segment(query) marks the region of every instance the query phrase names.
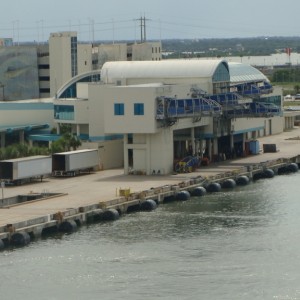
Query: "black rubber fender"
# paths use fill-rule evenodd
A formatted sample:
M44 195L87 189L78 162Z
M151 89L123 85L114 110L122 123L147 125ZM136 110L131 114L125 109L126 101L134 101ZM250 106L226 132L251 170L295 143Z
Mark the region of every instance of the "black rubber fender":
M102 220L105 221L111 221L118 220L120 216L118 211L115 209L109 209L105 211L104 211L102 215Z
M231 189L236 187L236 183L235 180L230 178L231 179L227 179L223 181L221 185L223 189L224 188L227 189Z
M201 186L202 187L197 187L193 190L191 194L193 195L191 196L198 196L196 197L203 196L207 193L207 192L205 188Z
M263 174L263 178L273 178L275 175L274 171L271 169L268 169L264 170Z
M73 220L66 220L68 221L63 221L59 226L59 230L60 232L71 233L77 230L77 226L78 227L75 221Z
M176 200L184 201L189 200L191 196L189 192L187 191L181 191L179 192L178 192L176 196Z
M298 172L299 168L297 163L292 163L287 166L287 171L292 172Z
M211 182L213 183L209 183L206 187L207 192L213 193L214 192L220 192L221 190L221 186L220 184L216 182Z
M13 233L12 237L11 235L10 243L15 246L24 246L29 244L30 242L30 235L26 232L15 232L17 233Z
M239 185L245 185L249 184L250 180L248 176L244 175L240 176L236 179L236 184Z
M1 238L0 240L0 250L4 249L5 248L5 244Z
M148 199L141 203L141 207L140 205L142 211L151 211L156 209L157 207L157 203L152 199Z

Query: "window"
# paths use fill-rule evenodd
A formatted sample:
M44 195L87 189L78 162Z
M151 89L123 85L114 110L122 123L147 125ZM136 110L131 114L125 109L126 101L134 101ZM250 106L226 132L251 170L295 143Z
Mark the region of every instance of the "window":
M54 105L54 119L59 120L74 120L74 106L72 105Z
M134 106L134 115L144 115L144 104L142 103L135 103Z
M124 104L122 103L115 103L114 106L114 115L124 115Z
M50 76L40 76L39 79L41 81L50 81Z

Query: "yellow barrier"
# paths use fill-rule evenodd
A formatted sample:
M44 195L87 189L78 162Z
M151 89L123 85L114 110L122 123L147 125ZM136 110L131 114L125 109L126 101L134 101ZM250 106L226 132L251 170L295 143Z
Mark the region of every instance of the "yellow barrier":
M119 189L119 196L129 197L131 192L130 188L126 188L128 189Z

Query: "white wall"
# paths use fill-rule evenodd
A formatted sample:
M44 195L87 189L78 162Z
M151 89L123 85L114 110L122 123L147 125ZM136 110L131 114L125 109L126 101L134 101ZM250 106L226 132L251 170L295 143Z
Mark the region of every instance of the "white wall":
M0 126L12 126L32 124L43 124L48 123L52 127L54 126L53 109L42 109L42 103L40 109L36 109L36 106L32 103L22 103L23 109L19 108L18 110L18 105L15 101L14 103L1 103L0 108ZM10 106L14 106L14 109L9 109ZM24 104L27 107L24 110ZM7 107L4 109L2 108Z
M58 89L67 81L72 77L71 66L71 37L77 36L77 32L64 32L60 33L51 33L49 40L49 51L50 55L49 59L50 65L50 95L54 96Z
M77 98L82 99L87 99L89 98L89 94L88 89L89 91L89 85L88 83L80 82L76 84L76 88Z
M238 118L234 120L233 119L231 123L233 127L231 127L234 132L243 131L247 130L248 131L259 130L260 134L260 136L265 135L269 135L270 131L269 120L271 120L271 134L277 134L283 132L283 117L279 116L274 116L276 117L268 118ZM260 127L264 127L264 129L260 129Z
M104 128L104 103L106 99L107 98L103 97L102 88L104 87L97 84L89 84L89 132L90 130L89 135L93 137L98 136L103 136L105 135Z
M125 151L124 155L128 155L127 154L128 149L133 149L133 168L135 172L139 172L151 175L153 171L157 174L170 174L173 170L173 130L169 127L160 130L160 131L155 134L133 134L133 144L129 144L125 147Z
M157 129L155 117L156 111L156 87L141 87L135 86L133 87L129 86L125 87L119 86L109 86L101 88L101 93L102 101L106 103L104 104L105 116L105 133L155 133ZM124 115L114 115L114 103L124 103ZM134 103L144 103L144 115L134 115Z
M114 140L114 141L92 142L83 142L80 148L81 149L98 149L99 157L99 165L101 170L104 170L116 168L122 168L124 164L123 140Z
M77 47L77 58L78 74L84 73L92 70L92 45L90 44L78 44Z
M173 130L169 127L162 130L157 134L151 135L150 144L150 168L151 174L154 169L157 174L159 170L161 174L168 174L172 173L173 169L173 151L174 153L173 144Z

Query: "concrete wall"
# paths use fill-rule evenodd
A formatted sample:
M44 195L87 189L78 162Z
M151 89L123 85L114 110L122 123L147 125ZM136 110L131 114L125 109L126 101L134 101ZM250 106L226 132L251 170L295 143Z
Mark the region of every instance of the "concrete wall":
M52 33L49 38L50 66L50 95L54 96L58 89L66 82L72 77L71 62L71 37L76 37L78 33L74 32L64 32L60 33Z
M104 126L104 103L106 99L103 96L102 91L102 87L99 85L93 84L89 84L89 91L88 89L89 98L88 103L89 101L89 135L92 137L102 137L105 135Z
M32 124L44 124L48 123L52 128L54 124L53 115L53 103L33 102L26 102L4 102L0 103L0 126L14 126Z
M100 170L104 170L116 168L122 168L124 164L123 141L124 140L115 140L113 141L91 142L83 142L80 148L83 149L98 149L99 157L99 166Z
M155 117L156 111L156 87L129 87L109 86L101 88L101 98L104 103L105 119L105 133L155 133L157 130L156 126L157 126ZM124 115L114 115L114 103L124 103ZM144 104L144 115L134 115L134 104L139 103Z
M173 146L174 148L173 137L173 130L170 128L166 128L162 130L157 134L151 135L150 144L150 175L154 170L156 174L160 172L162 174L168 174L172 173L173 169L173 155L174 151Z
M154 174L170 174L173 170L173 131L170 127L159 131L155 134L133 134L133 143L125 145L125 149L124 154L126 156L128 155L128 149L132 149L133 153L133 172L136 172L138 174L145 174L149 175ZM125 172L130 170L126 169L128 165L125 165ZM125 162L126 161L126 157L124 157Z
M89 97L89 83L80 82L76 84L76 88L77 98L82 99L88 99Z
M283 132L283 117L279 116L274 116L276 117L266 118L239 118L232 120L231 127L231 131L235 132L233 134L245 132L258 131L260 136L275 134L277 134Z
M105 62L110 61L126 61L127 59L127 45L125 44L104 44L98 46L98 65L101 67Z
M77 60L78 70L78 74L84 73L92 70L92 45L90 44L78 44L77 47Z

